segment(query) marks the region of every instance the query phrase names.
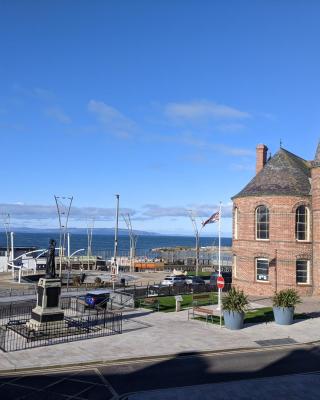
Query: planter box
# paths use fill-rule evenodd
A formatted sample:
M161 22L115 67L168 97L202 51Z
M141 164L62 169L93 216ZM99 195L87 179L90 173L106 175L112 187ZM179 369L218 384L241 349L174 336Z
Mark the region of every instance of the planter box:
M244 325L244 318L245 314L244 312L230 311L223 311L224 321L226 328L230 329L231 330L235 330L242 329Z
M294 309L294 307L273 307L273 311L275 320L276 323L282 325L289 325L293 323Z

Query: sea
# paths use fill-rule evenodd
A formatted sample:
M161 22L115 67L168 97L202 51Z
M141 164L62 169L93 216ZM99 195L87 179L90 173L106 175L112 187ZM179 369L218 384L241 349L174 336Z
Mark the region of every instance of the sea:
M195 247L195 238L191 236L142 235L138 237L136 248L136 256L146 256L151 254L151 250L155 248L180 247ZM17 232L14 236L14 246L19 247L34 247L42 249L47 249L50 238L55 239L59 244L59 235L50 233L27 233ZM95 234L93 232L92 243L92 254L99 255L109 258L112 254L114 247L114 235ZM84 249L83 255L88 247L88 237L84 234L70 234L70 249L72 253L80 249ZM129 236L122 235L118 237L118 254L123 256L128 255L130 247L130 241ZM218 237L200 237L200 246L218 246ZM232 246L232 238L221 238L221 246ZM6 247L6 233L0 232L0 247Z

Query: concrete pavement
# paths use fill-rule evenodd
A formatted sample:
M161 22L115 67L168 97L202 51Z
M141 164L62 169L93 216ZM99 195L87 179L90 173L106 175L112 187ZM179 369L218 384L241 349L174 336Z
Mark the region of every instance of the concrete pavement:
M8 353L2 353L0 360L0 370L13 370L29 368L74 364L83 364L101 361L106 362L111 361L154 356L171 355L186 352L203 352L250 348L261 348L260 341L280 340L278 344L315 342L320 340L320 318L315 318L304 320L297 320L292 326L278 326L274 322L249 325L239 331L230 331L225 328L195 320L187 320L187 311L176 313L153 313L143 309L130 312L125 314L125 319L123 323L123 334L49 346L41 349L37 348Z

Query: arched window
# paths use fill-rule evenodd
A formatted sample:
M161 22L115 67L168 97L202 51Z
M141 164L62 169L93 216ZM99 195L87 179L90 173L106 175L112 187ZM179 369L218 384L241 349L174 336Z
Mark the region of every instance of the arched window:
M234 239L238 239L238 209L236 206L234 209Z
M296 209L296 222L295 226L296 234L296 239L298 240L305 241L309 240L309 210L306 206L302 205Z
M256 239L264 240L268 240L269 238L269 211L267 207L265 206L258 206L256 210Z

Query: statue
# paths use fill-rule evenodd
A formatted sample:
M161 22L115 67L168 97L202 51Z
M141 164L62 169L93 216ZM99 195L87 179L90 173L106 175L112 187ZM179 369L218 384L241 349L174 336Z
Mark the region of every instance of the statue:
M54 278L56 277L55 264L55 251L56 241L52 239L50 239L50 244L47 252L46 269L46 278Z

